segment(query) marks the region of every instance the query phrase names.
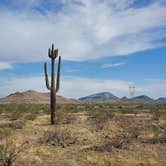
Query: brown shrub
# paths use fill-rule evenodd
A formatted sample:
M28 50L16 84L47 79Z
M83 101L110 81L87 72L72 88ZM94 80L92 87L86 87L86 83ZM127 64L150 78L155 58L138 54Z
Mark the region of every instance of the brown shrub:
M68 131L70 130L59 128L55 128L57 127L53 128L52 130L45 131L43 137L39 139L39 142L43 144L43 143L50 144L54 146L60 146L64 148L65 147L75 143L76 141L76 137L72 136L71 132Z
M20 154L25 148L28 144L28 142L26 141L21 144L22 145L16 146L15 140L10 137L11 138L6 138L5 142L4 143L0 145L0 164L4 166L12 166L13 164L19 156Z

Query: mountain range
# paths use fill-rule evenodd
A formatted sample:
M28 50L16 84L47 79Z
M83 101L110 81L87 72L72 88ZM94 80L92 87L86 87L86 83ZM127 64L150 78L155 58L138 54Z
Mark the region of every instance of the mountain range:
M166 103L166 99L165 97L161 97L156 100L153 99L148 96L144 95L137 96L132 98L128 98L125 96L121 98L119 98L113 94L109 92L100 92L102 93L98 93L94 94L84 97L79 98L80 101L83 102L109 102L107 103L116 102L128 102L145 103L151 102L162 103Z
M80 101L87 102L100 102L108 100L113 100L114 101L120 99L111 93L109 92L100 92L102 93L98 93L90 95L85 97L79 98Z
M57 95L57 103L62 104L70 104L89 103L112 103L117 102L128 103L132 102L133 103L166 103L166 97L161 97L156 100L153 99L145 95L137 96L132 98L128 98L125 96L121 98L120 98L109 92L100 92L102 93L98 93L76 99L67 98L60 96ZM44 93L31 90L27 90L29 91L21 92L17 92L9 95L3 98L0 98L0 104L14 103L18 103L18 104L22 103L26 103L45 104L49 104L50 102L50 94L48 93Z

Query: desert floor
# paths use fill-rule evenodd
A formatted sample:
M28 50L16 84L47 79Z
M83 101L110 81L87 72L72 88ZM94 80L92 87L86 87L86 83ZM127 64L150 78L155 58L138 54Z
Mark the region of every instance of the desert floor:
M50 125L49 105L21 104L20 105L14 104L0 105L0 165L10 164L14 166L80 166L166 166L166 105L156 104L146 104L142 105L136 104L117 104L93 104L61 105L57 107L56 118L56 125Z

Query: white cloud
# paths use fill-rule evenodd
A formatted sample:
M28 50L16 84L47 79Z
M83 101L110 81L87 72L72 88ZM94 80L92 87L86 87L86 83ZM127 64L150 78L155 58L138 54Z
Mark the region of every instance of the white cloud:
M127 95L128 91L128 86L130 82L125 81L121 80L113 80L95 79L86 78L72 77L67 77L69 78L64 78L62 81L62 87L60 91L60 93L64 94L65 96L72 97L79 97L84 96L98 92L109 91L119 96Z
M120 97L129 95L129 85L133 84L134 83L130 81L116 80L92 79L88 78L70 77L63 77L61 81L61 85L59 94L68 97L76 98L80 97L99 92L108 91ZM45 86L45 82L44 77L40 76L42 77L34 77L12 78L8 79L4 77L1 81L0 92L0 96L4 96L14 92L19 91L33 90L42 91L46 92L47 90ZM166 80L161 80L155 81L157 80L153 81L150 81L143 85L141 84L136 84L135 82L136 90L136 94L134 95L140 95L145 94L155 98L162 96L166 96Z
M166 44L159 41L165 37L166 15L166 7L162 4L162 0L153 2L149 5L139 8L134 8L130 5L136 0L122 0L118 1L116 0L110 1L106 0L102 1L96 0L82 0L78 1L72 0L55 1L49 0L55 7L57 2L64 5L58 11L46 10L42 13L36 12L30 8L36 6L40 6L43 1L39 0L23 1L23 5L19 1L17 3L22 5L28 6L26 10L9 10L3 8L0 12L0 36L4 39L0 41L0 61L18 62L37 61L42 61L47 58L47 48L53 41L56 47L58 47L63 58L69 60L82 60L93 59L106 56L128 55L128 54L165 45Z
M24 77L20 78L16 77L8 78L4 77L6 78L1 78L0 87L0 96L4 96L8 95L17 91L20 91L33 90L33 89L38 91L42 91L46 90L44 82L44 78L40 77Z
M0 62L0 70L12 69L13 68L12 65L6 62Z
M155 98L160 97L165 97L166 95L166 80L162 79L147 79L144 84L137 87L136 85L136 93L137 95L142 94L146 94Z
M108 63L102 65L102 68L108 68L121 66L127 64L124 62L121 62L117 63L110 63L106 64Z
M112 80L92 79L88 78L70 77L66 77L62 78L61 83L60 94L67 97L73 97L75 98L83 96L101 91L108 91L115 92L115 94L125 94L128 90L128 84L131 82L127 82L119 80ZM8 79L4 78L0 87L0 92L1 92L0 96L4 96L17 91L25 91L30 89L40 91L47 91L46 87L45 86L45 81L44 77L24 77L20 78L14 78Z

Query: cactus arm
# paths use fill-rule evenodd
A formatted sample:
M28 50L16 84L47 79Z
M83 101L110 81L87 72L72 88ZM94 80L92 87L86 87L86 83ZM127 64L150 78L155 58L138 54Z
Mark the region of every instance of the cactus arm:
M48 51L48 55L51 59L51 51L49 47Z
M57 75L56 86L56 94L58 92L60 85L60 76L61 62L61 56L59 56L58 65Z
M58 57L58 49L55 49L54 52L54 58Z
M44 66L45 80L47 89L50 90L49 81L47 71L47 65L45 61Z
M51 54L53 58L54 52L54 44L52 44Z

